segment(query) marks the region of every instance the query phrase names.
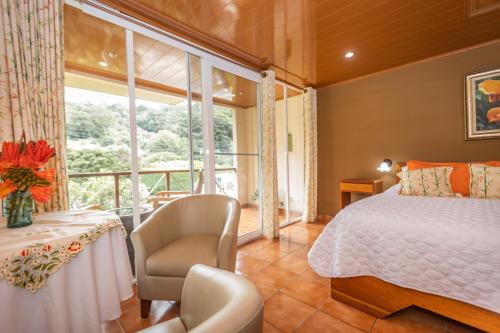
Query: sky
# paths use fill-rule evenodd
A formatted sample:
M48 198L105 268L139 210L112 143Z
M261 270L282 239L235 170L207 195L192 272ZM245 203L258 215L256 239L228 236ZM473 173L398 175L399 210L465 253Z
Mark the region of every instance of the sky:
M128 97L98 92L82 89L70 87L65 87L65 101L75 103L87 103L94 104L98 103L113 104L120 104L128 108ZM160 109L166 105L161 103L146 100L136 99L136 106L143 105L149 108L156 109Z

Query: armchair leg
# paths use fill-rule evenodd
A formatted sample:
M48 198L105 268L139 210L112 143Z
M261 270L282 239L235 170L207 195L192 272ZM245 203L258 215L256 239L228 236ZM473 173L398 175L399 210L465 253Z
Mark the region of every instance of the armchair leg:
M151 305L152 301L150 300L142 300L141 298L140 303L141 318L146 318L148 317L150 313Z

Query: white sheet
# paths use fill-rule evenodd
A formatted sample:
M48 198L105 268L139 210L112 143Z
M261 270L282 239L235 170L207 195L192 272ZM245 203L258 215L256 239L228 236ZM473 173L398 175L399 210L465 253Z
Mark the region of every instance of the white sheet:
M399 195L399 185L395 185L384 193L355 202L344 209L328 224L313 246L308 256L310 265L318 274L328 277L348 277L370 275L400 286L459 300L500 313L500 200L488 199L413 197Z

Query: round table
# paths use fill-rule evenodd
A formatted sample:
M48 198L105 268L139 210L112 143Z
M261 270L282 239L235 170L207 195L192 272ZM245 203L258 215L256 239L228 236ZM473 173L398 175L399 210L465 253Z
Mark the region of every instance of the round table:
M120 220L116 215L105 212L88 212L79 211L42 214L36 217L33 225L19 229L7 229L3 223L0 230L0 320L2 332L101 332L102 324L106 321L117 319L121 315L120 302L133 296L132 282L133 278L129 261L123 229ZM33 271L37 268L45 273L34 272L31 278L20 278L18 272L23 270L27 272Z

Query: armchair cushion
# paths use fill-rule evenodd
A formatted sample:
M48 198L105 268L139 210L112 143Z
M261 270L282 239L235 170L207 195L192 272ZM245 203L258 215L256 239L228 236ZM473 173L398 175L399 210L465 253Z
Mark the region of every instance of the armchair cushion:
M178 239L166 246L156 251L146 259L146 274L155 276L185 277L192 266L200 263L210 266L217 267L217 261L218 249L220 238L217 236L201 235L199 236L185 236Z

